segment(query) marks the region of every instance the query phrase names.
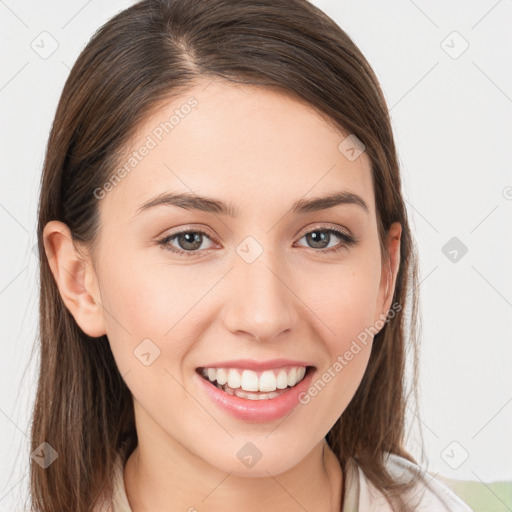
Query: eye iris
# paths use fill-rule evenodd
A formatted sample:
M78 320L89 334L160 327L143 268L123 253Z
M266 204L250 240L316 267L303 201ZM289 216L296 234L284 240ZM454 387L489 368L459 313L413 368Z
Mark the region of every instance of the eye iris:
M312 241L313 245L313 247L318 248L325 248L328 244L330 239L330 235L331 234L326 231L321 231L317 230L310 233L306 235L308 242ZM321 245L325 242L328 242L324 244L326 245ZM320 244L320 246L316 245L314 244Z
M193 250L197 249L201 246L202 242L202 234L194 232L186 232L178 235L178 241L181 248L186 249ZM186 242L184 247L181 242L184 240ZM187 248L187 244L192 244L192 247L188 246Z

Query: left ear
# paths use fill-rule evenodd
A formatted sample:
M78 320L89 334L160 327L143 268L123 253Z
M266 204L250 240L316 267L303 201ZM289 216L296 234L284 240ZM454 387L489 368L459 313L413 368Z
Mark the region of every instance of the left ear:
M400 262L400 242L402 229L400 223L396 222L390 226L387 237L386 243L389 255L389 260L384 254L381 272L381 279L376 307L374 323L381 319L385 319L390 308L395 289L396 279L398 273Z

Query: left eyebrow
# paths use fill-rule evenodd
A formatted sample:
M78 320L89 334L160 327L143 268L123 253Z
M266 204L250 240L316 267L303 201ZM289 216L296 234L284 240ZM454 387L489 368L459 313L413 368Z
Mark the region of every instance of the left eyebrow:
M295 202L290 210L291 213L296 214L301 214L318 211L331 208L340 205L345 205L343 204L351 205L351 204L360 206L367 213L369 213L369 207L362 197L351 192L345 191L339 192L312 199L304 200L302 199Z
M195 210L229 216L234 218L238 216L240 209L231 204L218 199L187 193L163 193L153 198L139 207L136 211L135 216L147 210L161 205L174 206L190 210ZM369 208L363 198L356 194L346 191L342 191L331 194L311 199L298 199L292 206L289 211L293 214L302 214L319 211L341 205L358 205L369 214Z

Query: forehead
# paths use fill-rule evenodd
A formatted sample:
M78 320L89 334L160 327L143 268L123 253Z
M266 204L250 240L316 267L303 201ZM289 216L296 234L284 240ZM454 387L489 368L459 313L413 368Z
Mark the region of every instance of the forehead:
M187 193L216 197L236 206L241 216L269 212L281 213L283 207L300 199L344 190L362 196L373 214L374 208L370 161L364 151L357 159L348 159L343 150L347 134L336 128L332 122L312 107L294 96L278 90L243 84L233 84L220 79L201 82L184 93L165 102L139 126L127 152L114 171L119 178L101 203L101 208L120 219L133 216L141 205L156 195L168 192Z

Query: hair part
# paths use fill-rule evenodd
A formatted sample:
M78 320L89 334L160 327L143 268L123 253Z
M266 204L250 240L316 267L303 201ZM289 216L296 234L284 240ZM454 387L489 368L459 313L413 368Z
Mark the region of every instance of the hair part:
M411 394L417 409L418 352L416 330L418 306L417 256L401 191L399 167L387 106L375 73L349 36L327 15L305 0L160 0L143 0L113 17L96 32L75 63L63 89L48 142L42 176L38 218L38 243L40 266L40 365L31 436L32 451L45 441L59 453L57 460L45 470L32 461L30 491L34 509L39 512L90 511L102 494L110 495L115 457L124 448L127 456L137 446L132 396L118 370L106 336L92 338L83 333L66 307L54 281L44 249L42 231L49 220L59 220L68 226L75 241L93 251L99 234L99 204L92 191L103 185L119 163L138 129L164 102L187 92L198 81L208 77L284 91L312 106L343 133L353 134L363 142L371 164L381 256L388 258L385 239L392 222L401 223L400 265L392 301L403 306L375 337L367 370L350 404L325 437L344 470L348 459L354 457L371 482L406 509L399 496L415 482L398 483L386 472L385 457L388 451L416 462L404 447L406 404ZM413 382L408 390L405 372L408 350L411 354ZM409 300L410 324L406 330L405 304Z

